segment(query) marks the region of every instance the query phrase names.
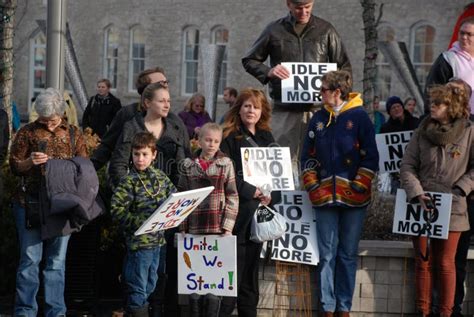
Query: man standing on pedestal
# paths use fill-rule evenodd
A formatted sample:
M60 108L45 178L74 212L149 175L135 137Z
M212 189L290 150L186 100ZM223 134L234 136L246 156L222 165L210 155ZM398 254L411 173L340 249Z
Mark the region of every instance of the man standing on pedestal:
M328 22L312 14L314 0L286 0L287 5L290 12L287 16L272 22L266 27L242 60L243 65L246 70L263 84L270 83L270 95L273 100L272 125L272 132L279 146L290 146L292 155L299 158L299 151L307 129L307 115L316 109L314 104L304 104L282 103L281 98L281 80L289 78L290 74L289 70L282 66L281 62L337 63L338 70L345 70L351 73L351 66L341 40L333 26ZM270 56L270 66L263 64Z

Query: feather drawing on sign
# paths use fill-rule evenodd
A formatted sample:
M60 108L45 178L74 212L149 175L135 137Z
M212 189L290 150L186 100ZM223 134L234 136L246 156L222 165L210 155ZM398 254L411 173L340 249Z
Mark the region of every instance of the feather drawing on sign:
M183 255L184 261L188 268L192 270L191 260L189 254L187 252L183 252Z

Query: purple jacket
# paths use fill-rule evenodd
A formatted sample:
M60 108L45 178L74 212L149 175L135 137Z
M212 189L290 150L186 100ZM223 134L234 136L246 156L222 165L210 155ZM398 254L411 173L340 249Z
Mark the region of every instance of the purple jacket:
M196 127L200 127L204 125L204 124L212 121L210 117L207 112L195 113L197 112L192 111L186 112L188 111L182 111L178 114L180 118L181 118L185 125L187 129L190 138L196 137L195 136L194 130Z

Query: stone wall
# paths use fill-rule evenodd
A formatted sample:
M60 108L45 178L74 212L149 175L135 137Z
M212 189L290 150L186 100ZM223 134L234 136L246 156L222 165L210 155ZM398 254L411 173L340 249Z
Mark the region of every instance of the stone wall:
M414 259L414 253L411 242L383 241L372 241L366 240L359 243L359 260L356 278L356 285L353 298L353 304L351 316L368 317L414 316L415 312ZM290 312L283 310L277 314L273 314L273 309L275 302L275 266L273 262L260 269L260 296L258 316L300 316L295 312ZM463 309L464 314L474 315L474 256L474 250L470 250L468 257L467 275L465 284L466 294ZM312 316L317 316L318 305L317 300L316 277L314 266L311 270L312 302Z

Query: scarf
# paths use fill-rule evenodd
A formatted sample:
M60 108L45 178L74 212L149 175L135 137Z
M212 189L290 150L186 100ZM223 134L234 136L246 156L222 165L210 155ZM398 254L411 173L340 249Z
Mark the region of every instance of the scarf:
M467 119L459 118L452 122L447 124L442 124L435 120L431 119L431 117L427 117L421 124L420 127L422 136L426 137L431 143L435 145L442 146L453 143L464 133L466 126Z

